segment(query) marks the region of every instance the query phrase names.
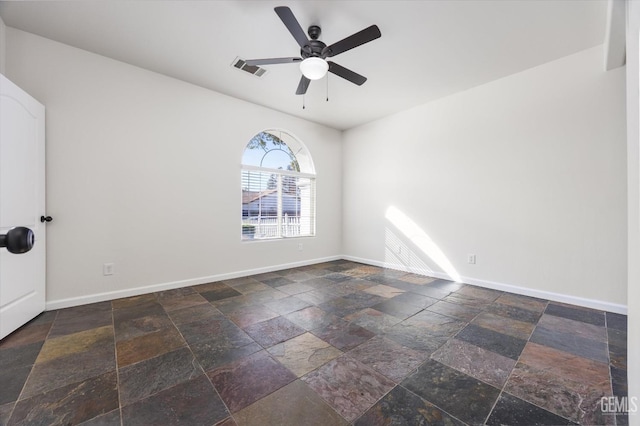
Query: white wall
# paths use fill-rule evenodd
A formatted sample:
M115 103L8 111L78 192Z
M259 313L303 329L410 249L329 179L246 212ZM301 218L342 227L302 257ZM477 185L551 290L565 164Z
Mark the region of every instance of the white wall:
M292 264L339 256L341 252L341 135L338 131L232 98L157 74L8 27L7 76L45 105L47 116L47 213L55 219L48 227L47 307L54 308L159 289L158 284L173 287ZM240 240L241 191L240 186L240 163L243 150L251 137L265 128L281 128L300 138L311 152L317 172L317 237L279 241L244 243ZM102 264L115 262L115 276L102 276ZM297 251L298 242L304 242L304 251Z
M627 76L627 139L628 149L627 153L628 193L628 337L628 396L640 398L640 366L637 361L640 360L640 213L640 99L639 95L640 85L640 3L628 1L628 7L626 68ZM634 426L640 426L640 414L629 415L630 424Z
M525 293L623 312L627 302L625 92L624 68L605 72L602 63L603 52L600 46L344 132L343 156L343 252L350 257L442 276L459 274L465 282L512 290L514 285ZM467 265L467 254L477 254L477 265ZM397 209L391 219L385 216L390 205Z

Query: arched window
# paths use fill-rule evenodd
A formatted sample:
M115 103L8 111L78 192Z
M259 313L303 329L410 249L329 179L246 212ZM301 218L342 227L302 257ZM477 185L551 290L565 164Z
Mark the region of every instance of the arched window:
M242 239L266 239L307 236L315 236L315 172L312 160L308 152L301 142L285 132L273 130L266 130L254 136L247 145L243 153L241 178L242 184Z

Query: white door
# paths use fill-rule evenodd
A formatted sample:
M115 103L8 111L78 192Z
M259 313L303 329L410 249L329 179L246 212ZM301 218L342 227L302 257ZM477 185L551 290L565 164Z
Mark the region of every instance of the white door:
M45 224L40 222L40 217L45 214L45 153L44 148L45 132L45 111L43 106L0 73L0 234L6 234L9 229L16 226L26 226L34 232L35 242L31 251L23 254L11 254L4 248L0 248L0 340L43 311L45 306Z

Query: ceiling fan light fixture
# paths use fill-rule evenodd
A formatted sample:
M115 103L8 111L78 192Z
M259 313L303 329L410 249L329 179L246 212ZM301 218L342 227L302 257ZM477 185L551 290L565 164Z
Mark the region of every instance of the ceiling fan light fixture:
M324 59L317 57L311 57L303 60L300 64L300 69L303 75L310 80L317 80L323 78L327 73L329 65Z

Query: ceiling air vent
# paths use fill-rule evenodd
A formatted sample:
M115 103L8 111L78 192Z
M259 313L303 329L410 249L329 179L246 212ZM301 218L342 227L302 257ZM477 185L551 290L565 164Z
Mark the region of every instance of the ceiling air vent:
M254 66L246 64L244 60L238 57L232 62L232 66L238 69L242 70L251 74L255 76L260 77L265 74L267 70L258 66Z

